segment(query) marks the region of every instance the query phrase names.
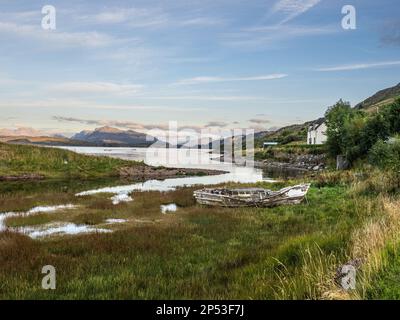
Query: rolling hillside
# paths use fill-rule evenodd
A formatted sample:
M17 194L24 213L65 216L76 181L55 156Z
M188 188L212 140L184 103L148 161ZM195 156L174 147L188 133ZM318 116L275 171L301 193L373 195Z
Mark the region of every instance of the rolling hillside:
M400 83L397 85L380 91L355 106L356 109L361 109L367 111L376 109L376 108L393 102L396 98L400 97Z

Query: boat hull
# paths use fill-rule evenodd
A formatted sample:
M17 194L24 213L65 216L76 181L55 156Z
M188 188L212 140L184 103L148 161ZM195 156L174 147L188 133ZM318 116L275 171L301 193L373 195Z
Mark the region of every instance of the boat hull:
M232 207L272 207L282 205L291 205L300 204L304 199L311 185L307 184L305 185L301 185L285 188L275 192L267 193L259 191L251 192L245 192L241 193L239 189L232 194L225 190L221 189L204 189L193 192L198 204L209 206Z

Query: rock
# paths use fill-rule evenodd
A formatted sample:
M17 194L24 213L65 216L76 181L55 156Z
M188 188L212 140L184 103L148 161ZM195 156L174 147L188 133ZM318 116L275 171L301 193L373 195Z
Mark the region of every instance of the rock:
M345 264L338 267L335 274L334 280L337 285L343 289L346 289L342 287L342 279L350 274L348 273L349 267L352 267L355 271L359 269L363 265L363 260L360 258L356 258L354 259L349 261ZM348 271L346 272L343 271Z
M349 169L350 165L349 161L342 155L338 155L337 158L337 170L345 170Z

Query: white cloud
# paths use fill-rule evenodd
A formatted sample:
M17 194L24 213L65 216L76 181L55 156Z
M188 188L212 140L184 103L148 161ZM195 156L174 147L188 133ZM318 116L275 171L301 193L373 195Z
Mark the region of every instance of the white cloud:
M108 82L66 82L50 86L50 90L64 93L97 94L132 94L136 93L143 88L143 85L133 84L120 84Z
M395 66L400 65L400 61L384 61L386 62L368 63L353 64L347 65L343 65L330 67L326 67L314 69L314 71L326 72L345 71L359 70L363 69L376 68L382 67Z
M148 8L112 8L93 14L83 15L79 16L79 20L91 24L123 24L129 27L138 28L173 27L208 26L212 26L224 24L225 20L216 18L199 16L187 18L177 17L172 16L159 8L150 9Z
M156 96L140 97L145 99L162 100L188 100L209 101L241 101L258 100L262 100L267 99L263 97L251 96L221 96L203 95L205 96L199 95L183 95L181 96Z
M75 99L52 99L36 100L32 99L26 100L20 100L14 99L9 101L5 100L0 101L0 108L10 109L15 108L30 108L34 109L39 108L52 108L69 109L73 108L79 110L85 109L112 110L139 110L159 112L159 111L168 112L185 112L206 111L207 108L185 106L187 107L177 107L162 105L143 105L121 104L104 104L91 101Z
M338 27L328 26L300 26L278 25L273 25L269 26L262 26L247 28L243 29L239 32L227 34L224 36L223 43L230 46L249 49L257 49L263 48L266 46L270 46L276 43L294 38L332 34L338 31Z
M7 22L0 22L0 32L8 35L11 34L23 38L35 40L46 41L46 45L74 47L97 47L106 46L116 42L114 38L106 34L95 32L70 32L48 31L43 30L38 26L18 24Z
M151 27L164 25L169 23L169 17L164 13L158 9L130 8L113 8L94 14L81 16L78 18L86 23L97 24L119 24L124 23L132 27Z
M208 17L195 17L197 18L193 18L181 21L180 24L180 25L185 26L212 26L221 25L225 23L225 20L221 19L212 18Z
M322 1L320 0L279 0L274 6L272 10L273 13L284 13L285 17L281 23L285 23L306 12Z
M288 76L287 74L269 74L271 75L266 75L247 77L211 77L207 76L190 78L188 79L183 79L178 81L173 85L190 85L206 83L221 82L247 81L259 81L279 79L284 78Z

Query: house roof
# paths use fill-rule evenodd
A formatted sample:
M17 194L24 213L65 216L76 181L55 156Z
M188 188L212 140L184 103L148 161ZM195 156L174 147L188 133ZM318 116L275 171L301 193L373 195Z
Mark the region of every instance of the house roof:
M319 118L319 119L315 121L311 124L310 123L309 130L309 131L311 130L315 130L319 128L324 122L325 124L325 118Z

